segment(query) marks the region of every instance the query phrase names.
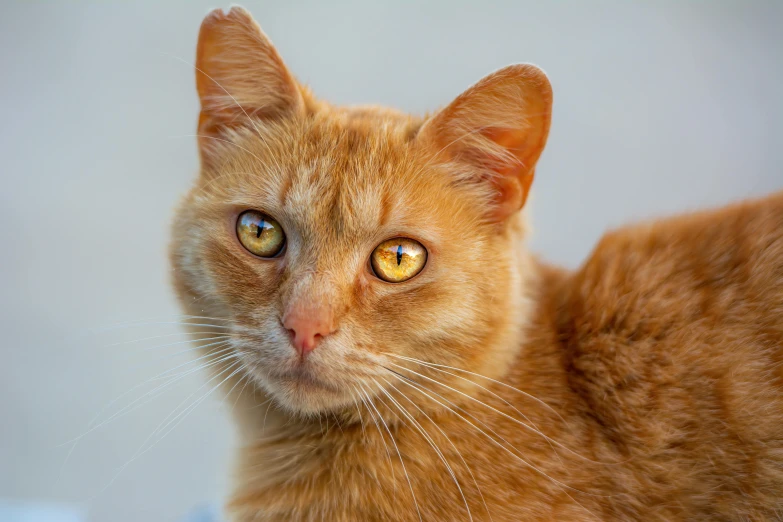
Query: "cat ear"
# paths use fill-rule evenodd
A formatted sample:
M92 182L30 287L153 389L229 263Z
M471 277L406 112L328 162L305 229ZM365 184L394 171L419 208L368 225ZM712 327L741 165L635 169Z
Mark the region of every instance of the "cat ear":
M243 125L252 125L251 119L277 118L303 110L304 102L298 85L270 41L252 17L244 8L234 6L226 14L219 8L209 13L202 23L198 40L196 62L196 85L201 104L201 110L198 129L199 143L203 158L209 157L209 150L215 146L214 139L223 129Z
M487 76L455 99L452 103L425 122L417 138L440 153L446 154L452 160L470 167L471 176L479 181L491 184L494 196L491 218L501 221L523 207L533 180L536 163L545 146L550 125L552 101L551 85L543 71L531 64L516 64L501 69Z

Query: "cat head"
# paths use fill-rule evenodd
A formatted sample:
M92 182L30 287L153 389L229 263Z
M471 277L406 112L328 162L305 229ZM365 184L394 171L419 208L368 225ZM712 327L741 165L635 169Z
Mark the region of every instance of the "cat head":
M236 7L227 12L213 10L202 23L197 49L196 84L201 103L198 131L201 171L196 184L178 210L173 228L171 253L178 295L188 314L222 318L229 337L230 360L280 407L303 415L349 408L358 397L370 398L392 385L421 382L428 369L411 359L493 375L500 375L517 348L525 312L524 206L549 129L552 95L546 75L533 65L512 65L490 74L433 115L422 119L377 107L336 107L318 100L293 77L266 36L246 11Z

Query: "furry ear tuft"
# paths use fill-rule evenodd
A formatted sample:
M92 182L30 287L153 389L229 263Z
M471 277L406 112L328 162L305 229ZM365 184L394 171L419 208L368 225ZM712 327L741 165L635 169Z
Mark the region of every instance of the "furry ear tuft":
M227 13L218 8L210 12L202 22L198 40L196 62L196 85L201 104L201 110L198 127L199 143L203 160L208 160L210 152L214 147L214 137L227 128L243 125L250 125L252 118L277 118L303 110L304 102L300 88L280 57L271 42L252 17L244 8L234 6Z
M485 77L454 100L451 104L428 120L421 129L418 139L459 162L465 162L476 168L483 182L492 183L495 199L491 212L492 218L501 221L522 208L527 198L534 175L535 166L546 143L551 119L552 97L551 85L542 70L530 64L518 64L505 67Z

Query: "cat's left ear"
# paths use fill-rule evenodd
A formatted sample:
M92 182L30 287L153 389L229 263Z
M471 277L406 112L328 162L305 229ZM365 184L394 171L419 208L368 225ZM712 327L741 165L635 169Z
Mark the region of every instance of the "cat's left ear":
M479 180L490 184L495 196L490 214L494 220L502 221L523 207L533 181L535 166L545 146L549 130L552 106L552 91L550 83L542 70L530 64L516 64L501 69L485 77L458 97L448 106L427 120L420 131L417 139L454 161L466 164Z

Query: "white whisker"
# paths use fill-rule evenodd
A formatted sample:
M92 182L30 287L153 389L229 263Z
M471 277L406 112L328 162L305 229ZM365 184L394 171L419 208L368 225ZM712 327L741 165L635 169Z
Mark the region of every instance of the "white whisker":
M388 433L396 451L410 489L420 522L423 522L421 514L412 484L398 446L393 436L381 414L372 402L372 400L369 394L360 383L362 390L368 401L367 404L377 413L378 417Z
M384 378L383 377L384 382L394 390L396 391L411 404L425 417L431 422L446 439L452 447L457 453L471 477L489 517L492 521L492 517L489 509L487 505L480 487L472 471L459 450L441 427L423 410L411 399L391 382Z
M165 315L155 316L139 319L115 323L102 327L91 328L90 331L96 333L108 331L120 327L154 324L192 325L193 323L184 322L190 320L210 320L234 323L235 321L231 319L206 316L174 314L174 315ZM184 321L172 321L169 319L181 319ZM203 326L217 326L212 324L207 324Z
M365 398L360 395L359 397L364 405L366 407L371 418L376 427L386 452L390 470L391 470L393 482L394 494L396 497L396 478L389 448L387 444L384 436L377 421L375 416L369 406ZM379 489L381 487L379 481Z
M189 396L172 411L143 443L134 456L118 469L118 470L109 482L99 493L103 492L111 486L121 474L124 469L138 458L155 447L169 433L174 429L202 402L226 381L241 370L241 366L203 395L192 404L186 408L162 427L161 426L179 407L192 397L195 393L206 385L233 368L239 361L233 364L210 379L203 385ZM155 434L164 429L178 418L181 420L160 436L155 442L145 449L143 448ZM234 354L235 357L239 357L239 354Z
M168 136L168 138L174 138L195 137L211 139L232 145L246 152L252 156L260 162L263 161L257 156L249 150L231 141L224 139L216 137L206 135L198 134L184 134L182 135Z
M244 114L255 130L260 140L269 148L259 128L247 112L231 93L216 80L211 76L194 64L192 64L185 60L174 55L163 53L163 54L182 62L193 67L197 71L202 74L210 80L228 95L231 99Z
M73 443L74 444L90 433L100 428L115 419L128 413L149 402L149 400L142 403L134 409L133 406L146 397L170 386L186 376L223 361L222 357L219 359L189 370L181 374L177 374L170 377L168 381L154 388L121 409L99 424L94 426L75 438L60 444L62 446ZM217 355L233 349L229 347L188 362L182 364L170 370L165 371L141 383L114 399L98 413L98 414L90 423L94 424L103 412L114 404L119 400L140 387L148 383L161 378L164 375L178 368L191 364L211 355Z
M378 385L379 389L406 418L411 422L413 426L422 436L425 440L433 449L444 464L455 484L464 503L470 522L473 518L468 503L460 484L451 466L445 456L432 438L408 411L403 408L383 387Z
M606 465L615 465L623 463L605 463L588 458L575 451L547 435L538 429L536 425L525 415L510 403L491 390L473 381L438 368L431 368L431 369L459 378L477 386L494 396L512 408L530 423L529 425L483 402L460 391L449 387L435 380L420 374L403 366L390 363L395 366L406 370L433 381L456 392L513 421L545 439L551 446L553 444L584 460L595 464ZM403 357L399 357L401 358L424 365L425 367L440 366L409 358ZM499 384L503 384L498 381L494 381ZM563 418L563 422L568 425ZM520 391L513 388L516 391Z
M232 413L236 409L236 405L247 387L251 382L251 378L249 373L245 373L241 378L240 383L243 379L245 382L234 402L232 405ZM271 398L266 400L266 402L271 401Z
M387 355L433 367L444 368L469 374L487 380L523 395L537 402L559 417L562 422L567 425L567 421L562 417L558 411L542 400L534 396L529 393L509 385L503 382L465 369L439 364L424 361L406 356L402 356L390 353L383 353Z
M193 323L174 321L152 321L154 322L136 323L127 323L104 328L99 330L95 330L92 332L101 332L117 329L124 329L145 326L174 325L179 326L192 326L231 330L233 326L227 326L204 323Z
M433 397L419 384L413 383L408 379L401 376L393 372L390 372L402 382L418 391L438 404L450 411L482 434L491 442L521 462L530 469L540 474L562 488L569 489L586 495L605 498L610 496L598 495L583 491L563 483L552 477L505 446L496 440L480 428L465 418L453 409ZM563 490L563 493L593 516L595 515L570 495L567 491ZM501 436L489 428L492 432L506 444L518 452L518 450ZM456 408L462 410L438 393L430 391Z
M127 341L123 341L104 345L103 348L107 348L124 345L133 344L149 340L184 335L201 335L205 334L218 335L229 338L230 334L208 331L203 331L189 332L183 331L181 332L177 332L141 338ZM187 339L174 344L180 344L202 339ZM165 344L149 348L144 348L144 350L150 350L159 347L164 347L169 345Z

